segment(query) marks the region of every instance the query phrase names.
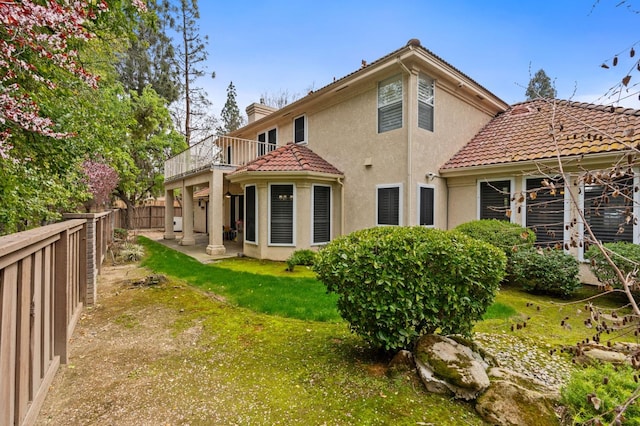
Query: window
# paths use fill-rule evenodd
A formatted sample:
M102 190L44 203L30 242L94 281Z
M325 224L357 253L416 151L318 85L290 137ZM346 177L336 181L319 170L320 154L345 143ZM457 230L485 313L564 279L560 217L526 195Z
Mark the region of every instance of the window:
M525 226L533 231L536 235L536 244L539 245L552 247L558 244L562 246L564 242L564 219L565 215L564 208L564 188L558 188L554 191L545 187L542 183L544 178L530 178L526 180L526 191L527 195L524 213L526 218L525 222Z
M249 185L245 187L245 226L244 224L245 232L245 241L255 243L257 243L257 224L256 220L257 216L257 202L256 185Z
M379 83L378 90L378 133L381 133L402 127L402 100L403 96L402 79L402 75L397 75Z
M419 225L424 226L434 226L434 187L425 185L419 185L418 190L418 211Z
M270 244L277 245L294 245L294 222L293 218L294 206L294 187L290 184L274 184L270 186L270 226L269 230L270 236Z
M312 221L313 225L312 238L312 244L320 244L329 242L331 238L331 187L322 185L313 185L312 201L313 207L313 216Z
M635 194L634 189L634 177L628 177L612 182L610 188L603 185L585 185L584 192L584 210L585 218L596 238L603 242L615 242L622 241L633 242L633 211ZM627 217L632 218L627 225ZM619 194L613 195L613 191L618 191ZM587 237L585 229L585 239Z
M381 185L377 187L377 216L376 221L377 225L401 225L401 185L397 185Z
M434 129L434 81L426 76L420 75L418 78L418 127L426 130L433 131Z
M306 135L307 133L306 122L306 118L304 115L294 119L294 143L299 144L307 144L307 139Z
M277 131L275 128L265 132L258 134L258 156L264 155L268 152L270 152L276 148L277 144Z
M511 180L500 180L502 181L480 182L479 187L479 219L495 219L509 221L511 214L510 202L511 186Z

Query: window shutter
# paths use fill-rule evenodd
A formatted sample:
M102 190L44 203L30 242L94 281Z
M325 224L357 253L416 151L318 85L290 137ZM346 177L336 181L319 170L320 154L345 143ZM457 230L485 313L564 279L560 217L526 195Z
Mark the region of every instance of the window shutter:
M271 225L270 229L271 241L272 244L293 244L293 185L271 185L271 216L270 221Z
M256 186L246 186L245 189L246 196L245 201L246 216L245 225L245 237L246 241L257 242L256 237Z
M526 227L532 230L536 235L536 245L553 246L558 243L563 245L564 241L564 196L561 190L556 190L555 195L552 195L550 190L546 188L542 185L543 178L536 178L532 179L527 179L526 188L528 194L536 193L534 200L529 194L526 200Z
M420 221L419 225L430 226L434 225L434 188L424 187L420 187Z
M294 121L294 142L297 143L301 143L306 142L305 133L305 118L306 117L302 116L297 118Z
M378 188L378 225L399 225L399 203L400 187L391 187L389 188Z
M378 91L378 132L380 133L402 127L402 76L398 75L384 81L379 84Z
M633 209L634 188L633 177L621 179L612 184L620 191L620 195L613 197L611 188L607 188L604 186L586 186L584 200L584 212L586 220L597 239L603 242L616 242L620 241L633 242L633 219L627 225L625 212L628 211L632 213Z
M331 194L331 188L327 186L314 186L313 201L314 199L313 214L313 243L322 243L329 242L330 240Z
M418 79L418 126L423 129L433 131L434 127L433 119L434 111L434 87L433 80L420 76Z
M262 133L258 135L258 156L263 156L266 152L266 133Z
M275 149L277 145L277 130L275 129L270 129L268 133L268 150L269 152Z
M511 182L508 180L503 181L481 182L480 187L480 219L495 219L509 221L510 219L507 215L507 211L510 207Z

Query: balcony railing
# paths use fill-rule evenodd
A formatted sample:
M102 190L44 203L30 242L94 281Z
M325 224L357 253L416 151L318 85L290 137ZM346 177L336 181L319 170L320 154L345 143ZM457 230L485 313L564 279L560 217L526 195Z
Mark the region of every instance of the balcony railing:
M190 147L181 153L167 160L164 169L165 181L204 170L217 165L236 166L241 166L274 149L275 145L257 141L222 136L217 138L211 137L204 140Z

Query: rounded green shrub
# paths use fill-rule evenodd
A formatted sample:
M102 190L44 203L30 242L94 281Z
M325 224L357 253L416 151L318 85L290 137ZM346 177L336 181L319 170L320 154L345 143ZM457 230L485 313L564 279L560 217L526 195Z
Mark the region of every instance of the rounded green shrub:
M527 228L520 225L504 221L493 219L484 219L467 222L457 226L456 230L476 239L487 242L501 249L507 257L506 282L513 282L512 265L512 258L513 254L521 250L526 250L534 247L536 236L534 232Z
M311 266L314 264L316 256L316 252L309 249L301 249L293 252L286 261L287 265L287 271L293 272L296 265Z
M640 245L626 242L616 242L612 243L605 243L604 247L613 253L610 256L616 265L626 277L629 273L636 277L637 270L640 266ZM602 284L616 288L622 288L622 284L619 279L613 267L607 261L597 246L591 245L585 254L585 258L590 259L590 269Z
M579 264L575 258L561 250L553 249L528 249L514 252L511 258L512 266L512 277L514 284L521 286L526 292L539 293L568 297L582 286L578 277L579 273Z
M416 227L380 227L357 231L334 240L319 252L314 269L329 291L338 294L338 310L354 332L362 336L373 346L391 350L410 347L419 336L439 331L444 334L458 333L469 335L475 321L480 320L493 299L505 272L506 256L492 245L471 238L458 232Z

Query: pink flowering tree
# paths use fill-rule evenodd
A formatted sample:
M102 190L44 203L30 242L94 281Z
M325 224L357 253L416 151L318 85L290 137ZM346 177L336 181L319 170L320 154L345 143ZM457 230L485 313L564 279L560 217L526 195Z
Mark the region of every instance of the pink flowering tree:
M25 0L0 0L0 158L7 158L12 147L9 140L15 131L20 130L59 139L71 136L68 132L60 131L52 120L43 114L33 95L41 86L53 90L58 86L59 71L75 77L96 88L98 77L87 71L79 59L77 47L96 37L89 27L99 16L109 10L109 6L105 0L43 0L39 1ZM146 9L142 0L132 0L132 6L142 11Z
M113 192L118 185L119 181L118 173L110 166L102 162L90 160L84 160L82 167L83 171L86 177L85 181L88 187L89 192L93 197L90 203L85 203L85 207L89 210L91 206L95 206L99 208L107 205Z

